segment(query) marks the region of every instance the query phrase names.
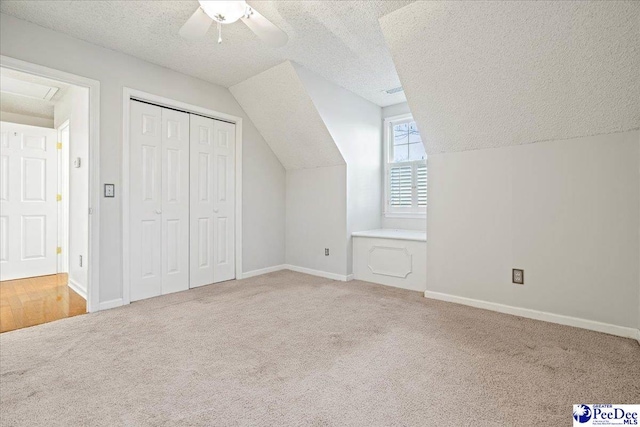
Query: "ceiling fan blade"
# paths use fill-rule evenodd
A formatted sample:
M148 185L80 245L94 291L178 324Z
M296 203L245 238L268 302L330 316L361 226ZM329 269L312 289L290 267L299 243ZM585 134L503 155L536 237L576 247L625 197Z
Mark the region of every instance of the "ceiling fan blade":
M188 40L194 40L203 37L207 32L213 22L213 20L199 7L195 12L179 30L179 35Z
M273 47L280 47L285 45L288 40L287 34L254 9L251 7L251 14L247 17L241 18L244 23L264 42Z

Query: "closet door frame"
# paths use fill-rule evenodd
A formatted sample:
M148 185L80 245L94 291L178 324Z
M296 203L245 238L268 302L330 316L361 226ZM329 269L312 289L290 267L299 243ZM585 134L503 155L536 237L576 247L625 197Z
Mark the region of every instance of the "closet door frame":
M155 104L162 107L177 109L186 112L205 116L217 120L221 120L235 124L235 275L237 280L242 279L242 118L235 116L167 98L130 88L123 87L123 115L122 178L122 224L123 228L122 241L123 286L122 299L123 305L130 304L130 276L130 194L129 190L130 180L130 140L129 136L130 126L130 103L132 99Z

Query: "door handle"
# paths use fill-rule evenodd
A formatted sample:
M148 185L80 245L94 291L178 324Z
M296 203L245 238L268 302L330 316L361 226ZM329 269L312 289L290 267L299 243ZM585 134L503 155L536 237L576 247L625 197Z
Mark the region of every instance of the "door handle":
M161 210L155 210L155 213L159 215L163 213L162 212Z

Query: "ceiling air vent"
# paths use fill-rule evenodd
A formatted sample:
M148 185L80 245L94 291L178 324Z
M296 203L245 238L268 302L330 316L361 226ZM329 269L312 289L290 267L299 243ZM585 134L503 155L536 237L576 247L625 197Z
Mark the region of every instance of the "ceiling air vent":
M7 77L3 77L0 81L0 90L3 92L38 99L50 101L59 89L59 88L24 81Z
M401 86L394 88L383 91L388 94L393 94L404 91L403 90L403 87Z

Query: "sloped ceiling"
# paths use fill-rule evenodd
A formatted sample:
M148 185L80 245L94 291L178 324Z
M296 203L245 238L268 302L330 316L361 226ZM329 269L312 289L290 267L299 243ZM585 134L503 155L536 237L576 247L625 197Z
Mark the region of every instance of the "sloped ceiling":
M294 61L314 71L323 77L379 105L389 105L405 101L403 92L387 95L384 90L399 86L399 80L378 24L380 17L409 3L405 0L281 1L247 1L259 12L285 31L289 37L288 45L276 50L265 45L241 22L223 26L223 43L218 45L214 25L205 38L195 41L187 41L179 37L178 31L199 5L196 0L178 1L137 0L133 1L20 1L2 0L0 7L1 12L107 48L113 49L174 70L226 87L239 83L286 60Z
M417 121L429 153L436 153L496 147L622 131L638 128L640 121L640 2L600 2L590 1L532 2L528 1L482 2L416 2L381 18L380 23L402 83L412 112Z
M285 168L289 170L341 165L346 163L290 61L285 62L231 87L230 90Z

